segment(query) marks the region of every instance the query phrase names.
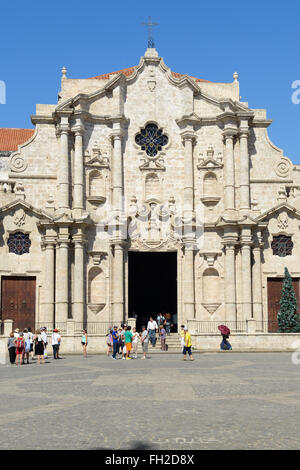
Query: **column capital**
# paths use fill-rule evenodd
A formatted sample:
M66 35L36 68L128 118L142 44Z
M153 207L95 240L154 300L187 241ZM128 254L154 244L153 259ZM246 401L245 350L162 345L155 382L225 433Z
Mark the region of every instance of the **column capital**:
M249 136L249 128L247 127L240 127L239 130L239 137L242 138L248 138Z
M231 127L223 130L223 136L226 141L229 140L233 140L237 134L238 132L236 128L232 127Z
M196 135L193 131L188 130L181 132L181 138L184 144L187 141L192 141L192 143L196 143L196 139L197 139Z
M71 133L72 131L75 135L76 136L83 136L85 131L85 129L84 125L81 124L77 124L79 125L76 125L71 128Z
M229 238L227 239L223 239L221 243L225 248L226 251L231 249L235 249L235 248L238 244L238 242L236 238Z
M86 242L87 241L85 236L83 235L85 234L76 234L72 236L72 241L74 242L75 246L78 245L84 245Z
M124 131L121 129L116 129L118 130L114 130L110 135L110 137L113 142L119 140L121 140L124 134Z
M116 248L123 249L127 246L127 241L122 239L117 238L115 239L111 239L110 243L112 247Z

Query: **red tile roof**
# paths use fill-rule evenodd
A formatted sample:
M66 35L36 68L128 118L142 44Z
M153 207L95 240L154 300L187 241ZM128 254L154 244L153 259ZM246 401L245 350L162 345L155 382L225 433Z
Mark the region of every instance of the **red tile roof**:
M110 75L117 74L121 73L127 77L131 76L134 72L136 68L134 65L133 67L132 67L109 73L93 77L88 77L91 79L108 80L110 76ZM184 74L181 74L176 72L172 72L173 77L176 78L180 78L184 76ZM208 81L209 80L199 79L195 77L190 77L194 79L198 82L210 82Z
M27 141L34 133L35 129L30 129L10 128L0 128L0 151L13 151L17 150L18 146L19 145Z

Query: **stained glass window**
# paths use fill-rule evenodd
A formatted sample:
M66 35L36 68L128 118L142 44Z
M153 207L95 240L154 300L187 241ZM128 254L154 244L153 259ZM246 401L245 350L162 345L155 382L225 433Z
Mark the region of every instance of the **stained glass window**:
M29 238L29 234L25 234L22 232L17 232L13 234L10 234L9 238L7 242L9 249L9 253L14 253L18 255L21 255L25 253L29 253L29 249L31 244L31 242Z
M279 235L281 236L274 236L272 241L271 246L273 250L273 255L278 255L276 256L284 257L288 255L292 255L293 243L291 237L289 236Z
M163 146L165 146L168 142L168 136L164 135L162 129L160 129L154 124L147 124L135 138L135 142L146 152L149 157L155 157L159 151L161 151Z

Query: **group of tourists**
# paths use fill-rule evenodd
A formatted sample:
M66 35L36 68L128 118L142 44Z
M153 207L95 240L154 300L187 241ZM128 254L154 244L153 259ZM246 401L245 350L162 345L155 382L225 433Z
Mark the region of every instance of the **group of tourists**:
M161 342L161 351L167 351L168 347L166 341L167 332L163 324L158 325L157 321L150 317L147 326L142 326L141 331L137 331L136 326L131 330L131 326L122 323L120 327L116 325L111 329L109 331L106 336L107 355L116 360L119 354L124 360L137 359L138 347L141 344L143 356L142 359L146 359L148 351L149 342L151 343L153 348L156 346L157 334L159 334ZM192 353L192 342L190 333L188 332L188 328L181 324L180 340L182 352L184 356L182 360L186 360L186 355L189 355L190 360L193 360Z
M121 322L120 328L116 325L110 328L106 336L107 355L116 360L119 355L125 360L137 359L139 343L141 346L143 355L142 359L146 359L148 351L149 341L154 349L157 341L157 336L159 334L162 352L169 350L166 341L168 331L165 324L165 319L163 315L158 315L156 320L150 317L147 326L142 326L140 333L135 326L131 330L131 326ZM18 328L11 332L8 341L8 347L10 363L18 365L29 364L29 359L33 360L36 359L38 364L44 363L47 356L47 351L48 339L46 327L42 327L33 333L31 328L25 328L22 332ZM194 361L192 354L192 341L190 333L185 325L181 325L181 329L179 334L182 354L185 361L188 356L191 361ZM51 338L51 343L53 351L53 359L60 359L59 352L61 341L61 335L58 329L54 329ZM220 348L224 350L231 350L232 348L228 340L230 332L229 328L224 325L218 327L223 338L221 343ZM86 329L83 329L81 337L81 344L83 352L83 356L87 358L88 335Z
M32 361L36 359L38 364L44 363L47 356L47 350L48 340L46 327L42 327L33 333L31 327L25 328L22 331L18 328L11 332L7 344L8 348L10 363L16 365L29 364L29 358ZM52 335L53 359L60 359L59 354L59 349L61 338L61 336L58 329L54 329Z

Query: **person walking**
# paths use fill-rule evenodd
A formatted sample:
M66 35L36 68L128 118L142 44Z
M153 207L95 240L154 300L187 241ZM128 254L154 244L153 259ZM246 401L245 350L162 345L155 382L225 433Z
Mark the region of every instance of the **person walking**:
M146 356L148 352L149 336L148 329L147 331L145 326L142 326L142 332L140 336L141 343L142 345L143 355L142 359L146 359Z
M188 332L188 328L186 327L184 327L184 344L183 353L184 357L183 359L185 362L186 358L186 354L188 353L190 360L193 361L192 352L191 347L192 349L192 342L190 333Z
M112 338L113 344L112 342L113 348L113 353L111 357L115 360L117 359L116 356L118 351L119 343L119 338L118 327L116 326L114 326L112 333Z
M136 359L137 359L138 344L140 339L140 336L136 329L136 327L133 328L132 345L132 357Z
M84 358L87 358L87 351L88 339L87 330L85 329L83 329L81 338L81 342L83 353Z
M56 327L53 331L52 335L51 340L53 351L53 359L59 359L59 349L61 338L57 328L56 330Z
M125 337L126 355L126 360L130 360L131 359L130 354L132 347L132 337L133 335L131 331L131 326L127 326L125 333Z
M35 354L37 357L38 364L46 362L45 361L44 358L44 343L42 335L40 330L36 330L35 337L34 335L35 349Z
M152 347L155 347L156 343L156 333L158 330L158 326L156 321L152 319L154 318L152 317L150 317L148 323L147 328L149 336L149 339L152 345Z
M23 363L23 358L25 347L25 343L22 331L16 339L15 337L16 351L16 364L17 366L19 361L19 365L22 365Z
M11 332L8 339L8 343L7 343L9 355L10 362L13 366L15 364L16 358L16 342L13 331Z
M166 341L166 331L164 327L162 326L164 325L160 325L160 332L159 332L161 340L161 349L162 351L166 351L167 350Z
M31 327L28 327L28 333L30 341L30 346L31 360L35 359L34 358L34 354L33 343L34 343L33 339L34 335L33 335Z
M25 328L24 331L24 358L23 362L25 363L25 359L27 359L27 364L29 364L29 356L31 348L30 335L27 328Z
M46 327L42 327L40 330L44 345L44 358L47 359L47 348L48 342L47 333L47 329Z
M180 336L181 352L183 352L184 344L184 325L181 325Z

